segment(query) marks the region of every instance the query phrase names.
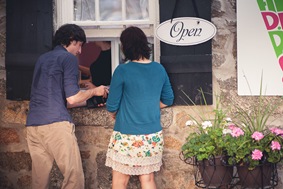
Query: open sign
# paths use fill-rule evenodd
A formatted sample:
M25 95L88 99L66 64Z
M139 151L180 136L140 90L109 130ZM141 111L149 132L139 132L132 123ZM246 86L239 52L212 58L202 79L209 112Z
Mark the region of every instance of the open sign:
M157 38L166 43L173 45L183 46L194 45L198 44L203 43L213 38L216 33L216 27L210 22L206 20L200 18L192 17L181 17L177 18L173 18L172 23L170 19L164 22L163 22L158 26L156 30L156 34Z

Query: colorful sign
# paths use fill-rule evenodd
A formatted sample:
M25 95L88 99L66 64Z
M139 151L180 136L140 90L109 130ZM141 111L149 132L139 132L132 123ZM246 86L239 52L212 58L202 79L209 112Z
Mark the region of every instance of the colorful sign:
M265 2L264 0L257 0L258 5L261 12L262 17L267 30L273 47L280 66L283 71L283 33L282 29L283 23L283 1L281 0L273 1L269 1Z
M238 95L259 95L261 86L263 95L283 95L283 29L282 31L283 23L283 0L237 0L237 45L238 49L237 52L238 60L237 64L238 72Z
M177 18L173 18L172 23L170 19L164 22L163 22L158 26L156 30L156 37L165 43L173 45L182 46L194 45L198 44L203 43L213 38L216 33L216 27L210 22L206 20L200 18L190 17L181 17Z

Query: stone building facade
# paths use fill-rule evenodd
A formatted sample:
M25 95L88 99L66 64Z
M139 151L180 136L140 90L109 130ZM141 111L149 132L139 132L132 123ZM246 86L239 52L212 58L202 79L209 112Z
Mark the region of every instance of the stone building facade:
M0 189L31 189L31 160L26 140L26 135L25 122L28 109L28 101L12 101L6 100L6 86L5 59L6 15L5 10L6 0L0 0L0 107ZM111 169L104 166L105 156L109 139L113 126L113 121L108 115L105 108L96 109L77 108L70 110L76 125L76 134L81 152L85 177L86 189L111 189ZM213 40L213 46L212 50L213 56L213 84L214 92L221 93L224 97L223 104L227 103L228 96L237 99L239 103L245 104L249 102L250 98L240 97L237 94L237 64L236 59L237 55L236 32L236 0L212 0L212 22L217 28L217 33ZM188 118L191 108L187 106L174 106L162 110L162 122L164 130L165 146L163 161L163 165L161 171L156 173L156 182L159 189L192 189L197 188L194 183L193 167L181 161L179 156L181 147L191 129L184 125ZM51 173L51 181L50 188L55 189L59 189L63 178L55 164ZM136 189L140 188L138 177L133 176L130 180L128 189ZM277 188L282 188L283 171L279 168L279 183ZM277 114L278 118L275 124L280 125L283 112L278 111Z

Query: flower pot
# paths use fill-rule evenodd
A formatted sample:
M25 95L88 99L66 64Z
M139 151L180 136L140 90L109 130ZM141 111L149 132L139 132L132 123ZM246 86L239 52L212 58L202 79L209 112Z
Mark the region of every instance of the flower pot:
M237 167L237 171L239 178L239 183L242 187L249 188L265 188L268 186L272 186L271 180L272 174L274 170L274 165L270 163L266 163L261 165L260 165L253 169L254 170L249 170L247 165L238 165Z
M229 166L226 164L227 160L227 158L222 156L217 156L212 159L200 161L198 161L197 166L199 171L202 178L203 184L207 187L214 187L218 188L222 187L226 187L231 183L233 176L233 166Z

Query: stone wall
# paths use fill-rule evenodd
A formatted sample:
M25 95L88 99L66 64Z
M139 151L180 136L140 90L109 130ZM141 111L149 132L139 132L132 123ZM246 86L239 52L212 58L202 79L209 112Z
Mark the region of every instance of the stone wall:
M31 188L31 161L25 137L26 136L25 121L28 109L28 101L22 101L19 102L6 100L5 59L4 61L5 49L5 38L6 34L5 27L5 6L6 0L0 0L0 103L1 107L0 112L0 189L27 189ZM76 134L81 152L85 177L86 189L107 189L111 188L111 169L104 166L105 156L108 143L113 126L113 121L108 115L105 108L96 109L76 108L70 110L76 125ZM212 0L212 22L217 26L217 33L213 40L213 84L214 92L220 93L224 95L223 104L228 103L228 98L232 97L238 99L240 103L247 103L249 99L237 96L236 47L236 0ZM180 148L186 137L191 132L190 128L184 125L192 108L185 106L176 106L162 110L162 122L164 130L165 144L163 163L161 171L156 173L156 180L158 189L192 189L197 188L194 184L193 167L180 160L179 156ZM55 164L51 172L51 181L50 188L59 189L63 178ZM134 176L130 178L129 189L139 189L140 185L137 177ZM279 173L280 180L278 188L282 188L282 172L280 168ZM282 117L282 112L278 112L278 118ZM279 119L277 123L279 125L283 121Z

